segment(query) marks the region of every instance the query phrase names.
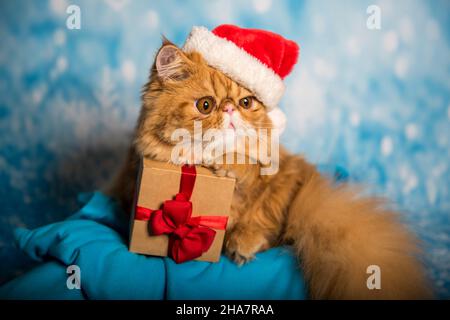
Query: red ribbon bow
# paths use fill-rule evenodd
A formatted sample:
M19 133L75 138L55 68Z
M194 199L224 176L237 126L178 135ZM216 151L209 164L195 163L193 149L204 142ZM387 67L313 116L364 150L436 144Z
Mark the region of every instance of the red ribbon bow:
M180 263L200 257L205 252L209 249L213 242L216 232L214 229L223 230L226 228L228 217L224 216L201 216L191 217L192 211L192 204L190 200L195 183L196 175L196 171L195 166L183 165L180 185L180 190L173 200L166 200L163 204L162 208L158 210L154 210L138 206L136 208L135 219L140 220L148 221L153 235L160 235L164 234L169 235L169 253L176 263Z

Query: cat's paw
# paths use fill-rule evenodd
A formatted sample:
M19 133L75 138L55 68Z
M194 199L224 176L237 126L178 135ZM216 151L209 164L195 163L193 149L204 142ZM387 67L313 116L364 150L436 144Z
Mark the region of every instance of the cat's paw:
M183 166L183 165L187 164L187 159L181 158L183 157L179 157L175 159L172 159L170 162L175 165L179 166Z
M227 177L235 179L236 177L236 175L234 171L230 168L220 164L214 163L209 164L207 163L202 163L202 166L207 168L211 170L217 177Z
M225 252L228 257L234 261L240 266L254 259L256 253L269 249L269 244L266 238L261 234L252 234L241 232L234 232L225 240Z
M207 153L203 153L202 156L202 165L206 167L212 167L217 166L216 161L217 163L217 158L213 156L212 155Z
M170 158L170 162L172 163L179 166L187 165L191 165L195 164L195 162L192 156L188 156L180 155L179 156Z
M231 170L224 167L218 166L212 168L214 174L219 177L227 177L235 179L236 178L236 174Z

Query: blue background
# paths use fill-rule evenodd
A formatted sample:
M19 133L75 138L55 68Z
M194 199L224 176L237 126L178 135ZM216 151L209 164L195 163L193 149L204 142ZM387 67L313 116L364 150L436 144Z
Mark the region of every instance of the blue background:
M76 193L99 189L111 177L123 156L140 107L140 89L145 82L162 34L181 46L193 25L202 25L211 29L222 23L231 23L246 27L270 29L296 41L301 45L300 64L286 80L287 90L280 106L288 115L288 126L282 140L289 149L304 154L311 162L339 164L347 168L353 180L367 186L367 192L387 196L402 210L404 219L424 241L429 273L441 298L450 298L450 151L450 3L446 1L218 1L149 1L103 0L92 1L38 0L34 1L0 1L0 284L30 267L30 261L13 246L12 229L18 226L32 228L62 219L77 210ZM66 9L72 3L81 7L81 30L66 29ZM367 7L376 3L381 9L381 30L370 30L366 27Z

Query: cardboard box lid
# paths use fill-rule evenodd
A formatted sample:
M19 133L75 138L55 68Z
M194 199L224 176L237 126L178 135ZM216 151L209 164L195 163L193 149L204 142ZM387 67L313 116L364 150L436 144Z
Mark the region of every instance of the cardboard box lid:
M173 164L143 158L140 183L137 205L152 209L158 209L165 200L171 199L178 193L180 184L181 172L181 167ZM197 174L193 193L191 199L193 206L193 216L199 215L218 216L229 215L230 207L235 185L235 180L227 177L217 177L208 169L200 166L196 166L196 170Z

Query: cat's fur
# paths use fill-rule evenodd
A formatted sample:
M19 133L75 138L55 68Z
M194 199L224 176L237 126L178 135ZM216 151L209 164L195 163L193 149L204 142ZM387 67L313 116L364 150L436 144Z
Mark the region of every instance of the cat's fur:
M398 221L398 214L387 209L380 199L359 196L355 189L347 185L335 185L302 158L281 148L278 174L265 176L260 174L260 164L227 165L215 165L210 168L219 175L230 175L237 179L224 246L225 253L240 264L252 259L257 252L282 244L291 244L295 249L308 284L310 297L316 299L413 299L430 297L430 292L425 279L422 265L418 257L420 253L415 237ZM270 126L271 122L263 105L256 99L251 110L245 110L238 105L239 99L253 94L217 70L208 66L198 52L186 54L165 40L152 69L149 81L144 88L142 97L143 105L126 163L109 192L118 198L126 209L130 210L135 189L138 162L141 155L162 161L170 161L173 144L169 137L175 128L186 128L192 131L193 120L202 120L203 128L223 128L225 113L221 109L226 103L231 103L239 117L234 125L257 128ZM216 110L206 116L197 111L193 101L205 96L213 96L217 102ZM371 265L378 265L381 269L381 290L368 290L367 285L367 268ZM215 191L211 190L212 199Z

